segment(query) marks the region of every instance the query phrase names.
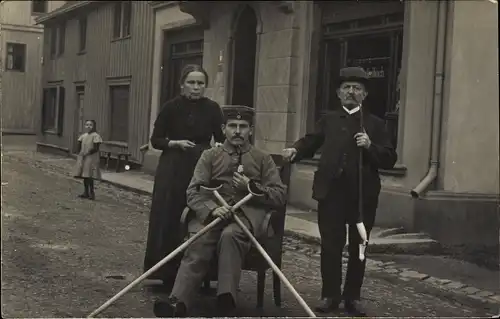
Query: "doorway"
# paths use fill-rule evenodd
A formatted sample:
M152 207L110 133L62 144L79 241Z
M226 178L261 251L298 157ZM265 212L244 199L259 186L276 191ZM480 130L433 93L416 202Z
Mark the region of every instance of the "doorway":
M84 115L84 86L77 86L76 89L75 113L74 116L75 120L74 129L74 134L73 153L78 153L78 139L80 135L84 133L84 124L85 120Z
M256 54L257 42L257 16L253 8L246 4L239 13L233 30L232 53L232 67L231 78L232 76L229 104L236 105L242 105L250 107L255 107L254 103L255 83Z

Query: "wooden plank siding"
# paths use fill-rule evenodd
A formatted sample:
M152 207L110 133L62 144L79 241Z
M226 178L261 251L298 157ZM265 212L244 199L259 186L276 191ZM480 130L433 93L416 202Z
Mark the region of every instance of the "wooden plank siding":
M129 38L117 40L112 39L114 18L113 3L104 3L97 6L87 13L87 33L86 54L79 54L79 24L78 20L84 13L79 10L70 20L66 21L66 43L64 55L53 60L50 59L50 41L45 41L44 48L45 63L43 73L43 83L44 87L53 81L63 81L66 91L64 119L64 131L62 136L47 134L41 134L39 140L43 143L52 144L72 150L74 146L75 120L75 114L77 102L76 86L81 85L85 86L84 109L84 119L96 119L98 131L106 141L110 136L110 84L116 81L130 81L130 93L128 131L128 147L134 161L139 162L143 160L139 147L149 142L149 119L150 113L152 61L154 18L153 10L147 2L132 1L131 33ZM48 24L45 33L50 34Z
M43 27L35 24L35 19L38 15L32 13L32 1L0 1L0 46L2 69L1 76L3 85L0 103L2 111L2 131L8 133L25 133L32 134L36 133L38 120L37 111L41 102L40 82L42 69ZM7 56L7 43L16 43L26 45L24 72L6 70ZM66 1L47 1L47 7L48 13L62 6Z

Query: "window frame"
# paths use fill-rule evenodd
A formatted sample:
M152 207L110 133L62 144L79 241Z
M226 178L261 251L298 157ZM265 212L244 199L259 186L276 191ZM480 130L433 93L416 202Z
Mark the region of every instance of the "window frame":
M48 1L46 0L32 0L31 3L31 15L33 16L37 16L45 14L48 12ZM38 3L43 3L44 7L43 12L35 11L35 4L37 4Z
M119 1L114 4L113 13L112 41L120 40L123 39L127 39L131 37L131 33L132 9L132 1ZM125 15L128 13L128 16Z
M65 100L66 99L65 88L61 82L56 84L50 84L43 88L42 106L41 129L43 134L51 134L55 135L62 136L64 132L64 122ZM48 105L49 92L55 92L55 99L51 99L51 101L54 101L54 115L53 122L54 122L52 126L48 126L46 122L46 113Z
M27 44L23 43L13 42L6 42L6 50L5 67L5 71L24 73L26 72L27 64ZM13 68L9 68L9 56L12 55L12 61L13 67L15 63L16 49L17 48L21 48L22 56L22 67L19 69ZM12 52L8 52L10 48L12 48Z
M64 55L65 51L66 37L66 21L64 21L59 23L55 24L50 27L50 58L55 59Z
M79 37L79 54L82 54L86 52L87 39L88 29L88 16L85 16L78 19Z

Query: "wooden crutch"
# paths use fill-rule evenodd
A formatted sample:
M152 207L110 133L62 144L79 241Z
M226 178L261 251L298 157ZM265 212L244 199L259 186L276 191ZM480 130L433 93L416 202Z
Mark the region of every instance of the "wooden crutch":
M138 284L144 280L163 265L171 260L178 254L185 249L192 243L219 223L222 219L218 218L214 220L182 244L159 262L147 271L124 288L114 296L90 314L87 318L92 318L94 317L106 309L113 303L129 291ZM254 196L250 194L246 196L233 206L230 208L233 212L243 205ZM215 192L218 194L217 190L222 186L222 184L215 186L211 185L205 186L201 186L201 188Z
M243 223L239 217L234 213L233 218L243 231L249 238L256 248L280 279L290 291L310 317L317 317L299 294L297 292L288 280L281 271L276 265L271 258L253 235L249 230ZM259 197L264 195L260 190L255 187L253 183L249 183L248 188L249 194L246 196L257 196ZM234 212L236 212L233 205L232 209L216 189L213 193L223 206L230 208ZM241 169L241 163L239 167Z

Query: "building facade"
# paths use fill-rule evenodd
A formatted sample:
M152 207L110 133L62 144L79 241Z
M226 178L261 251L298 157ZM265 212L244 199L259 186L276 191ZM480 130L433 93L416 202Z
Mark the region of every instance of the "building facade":
M201 62L210 76L208 95L222 104L243 104L256 108L255 145L272 153L279 153L313 128L315 122L328 110L338 107L334 84L340 68L346 66L363 66L371 76L370 93L365 105L374 114L385 119L399 155L398 163L393 170L381 172L383 186L377 218L379 226L404 227L407 231L425 231L446 246L498 249L499 140L498 107L498 22L497 5L489 1L409 1L390 0L373 2L369 1L234 1L150 1L154 12L154 41L151 96L150 133L162 102L175 94L178 70L186 63ZM315 209L317 204L311 199L312 178L318 158L294 166L289 200L294 205ZM159 152L150 148L146 156L145 168L154 171ZM471 20L470 15L482 18Z
M85 120L92 119L97 122L97 129L105 141L128 149L131 154L131 161L141 163L143 155L139 148L149 141L149 127L144 123L149 123L150 109L153 36L153 10L147 2L133 1L77 1L71 2L52 13L39 18L38 22L44 25L45 37L43 49L44 61L41 83L44 97L41 107L42 119L39 131L39 146L56 148L65 153L72 153L76 151L77 139L83 130Z
M1 129L4 134L35 134L38 120L37 112L41 98L41 93L39 89L39 84L41 77L42 61L43 27L35 24L35 18L54 10L63 5L67 1L0 1L0 52L2 91L0 98L0 104L2 108L2 122Z

